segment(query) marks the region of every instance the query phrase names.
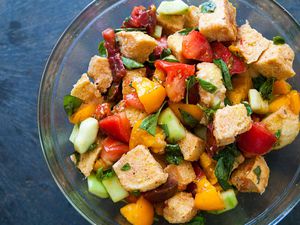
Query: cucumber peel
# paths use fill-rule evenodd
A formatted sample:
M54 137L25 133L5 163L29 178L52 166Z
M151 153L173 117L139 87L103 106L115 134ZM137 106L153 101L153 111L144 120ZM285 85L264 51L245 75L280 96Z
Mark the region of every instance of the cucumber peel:
M231 189L228 190L220 193L223 200L224 201L225 209L221 210L208 211L209 213L216 214L220 214L235 208L237 206L238 202L237 198L236 197L235 192Z
M73 128L72 132L69 138L69 141L73 143L73 145L75 141L77 136L78 136L79 129L79 125L77 124L75 124Z
M102 182L108 193L113 202L117 202L120 201L128 196L129 194L122 186L119 180L115 174L114 176L107 178L103 179Z
M91 175L87 177L88 189L89 192L101 198L108 198L109 196L109 195L101 181L96 178L95 174L91 174Z
M185 14L188 10L188 8L189 8L187 4L180 0L176 0L172 1L162 1L158 8L157 7L157 11L159 14L168 15L181 15Z

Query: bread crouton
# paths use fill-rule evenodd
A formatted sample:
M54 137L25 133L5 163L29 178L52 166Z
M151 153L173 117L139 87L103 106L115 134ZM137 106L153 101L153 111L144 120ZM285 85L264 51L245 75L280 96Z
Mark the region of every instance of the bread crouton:
M138 62L143 63L147 60L149 56L153 51L157 44L156 40L150 36L139 31L129 32L121 31L116 34L120 46L120 50L123 55Z
M182 47L183 37L185 37L177 32L169 36L168 37L167 41L168 45L168 48L170 48L172 52L172 53L177 59L179 61L182 63L186 63L190 61L184 57L182 54Z
M268 130L275 134L275 133L279 131L280 132L280 136L275 146L274 145L274 149L279 149L293 142L297 136L299 132L299 115L294 114L288 107L284 106L285 107L282 107L277 111L269 115L261 121L266 127Z
M236 42L233 43L229 48L230 50L243 57L248 65L249 64L250 64L257 61L264 51L269 47L270 43L267 39L262 36L262 34L257 31L250 26L248 22L238 28L238 33Z
M134 80L139 78L142 77L146 77L146 70L145 68L141 68L139 69L131 70L127 70L127 72L125 76L123 77L122 88L122 94L125 95L135 92L135 90L131 85Z
M194 198L193 198L191 193L179 192L171 198L165 201L165 207L163 210L163 215L166 220L170 223L185 223L190 221L197 213L197 211L195 207Z
M216 111L213 123L213 135L215 136L216 140L218 146L224 146L230 144L234 142L236 136L243 133L247 131L251 128L251 117L247 115L247 111L246 107L242 104L236 104L238 105L231 106L227 106L223 108Z
M175 33L175 32L183 29L184 27L184 15L164 15L161 14L157 15L157 24L163 27L163 33L167 35L169 35Z
M121 183L124 188L128 191L133 191L138 190L144 192L151 190L156 188L167 181L168 174L164 172L161 166L154 158L146 147L142 145L139 145L134 148L122 156L113 166L113 168ZM126 164L130 164L130 169L126 171L123 171L122 168Z
M138 121L143 119L147 117L147 113L132 107L125 107L124 112L125 110L126 116L130 122L131 127L133 127Z
M293 69L293 63L295 55L293 50L291 49L289 45L285 44L281 45L276 45L271 42L268 49L262 54L258 61L253 64L254 67L258 72L267 77L274 77L277 79L284 79L284 80L294 76L295 75L295 71Z
M269 172L270 174L269 168L266 162L262 156L257 156L257 157L246 159L244 163L239 166L232 174L230 180L231 183L241 192L257 192L261 194L264 192L266 187L267 187L269 178Z
M189 7L188 11L185 15L185 22L184 27L189 28L191 28L198 27L199 23L200 13L200 8L192 5L190 6Z
M110 86L113 80L113 78L109 63L107 58L94 55L91 59L89 65L87 75L94 79L94 82L98 89L101 93L105 93Z
M236 8L227 0L211 0L216 6L215 11L210 13L200 13L199 21L199 25L198 27L200 32L210 41L235 41L237 33L236 18Z
M73 85L73 89L71 91L71 95L75 97L79 98L85 103L92 103L99 104L103 102L103 99L95 84L94 84L91 82L90 81L87 75L88 74L83 74L80 79L79 79L75 85Z
M179 141L178 143L185 160L190 161L194 161L199 160L200 156L203 152L205 149L205 142L201 139L193 134L187 131L186 134L185 138Z

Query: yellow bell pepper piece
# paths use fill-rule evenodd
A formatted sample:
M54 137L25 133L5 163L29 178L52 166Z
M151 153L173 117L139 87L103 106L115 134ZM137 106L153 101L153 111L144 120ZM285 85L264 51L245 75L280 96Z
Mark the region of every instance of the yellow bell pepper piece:
M207 176L209 180L213 185L217 183L218 181L216 177L214 172L215 170L216 163L213 159L209 157L207 153L206 154L205 152L200 155L200 162L199 160L200 165L204 171L205 175Z
M281 95L283 96L276 97L269 105L269 112L275 112L281 108L283 106L289 106L290 104L290 99L285 95Z
M156 128L156 132L155 136L153 136L146 131L140 128L142 121L143 120L139 120L133 127L130 138L129 144L129 148L132 149L138 145L143 145L151 149L151 151L155 153L160 154L164 153L164 149L166 145L165 138L165 134L163 130L159 127Z
M227 92L227 96L230 101L234 104L239 104L239 103L247 98L249 89L251 89L252 85L252 80L250 76L246 71L245 73L241 74L234 75L232 78L232 80L233 90Z
M202 119L203 115L203 111L197 106L192 104L174 103L170 103L169 106L171 109L180 120L183 124L184 122L184 121L180 112L180 110L182 110L188 113L196 119L200 121Z
M300 100L299 93L295 90L293 90L287 95L290 101L290 107L293 112L298 115L300 111Z
M133 81L132 85L135 89L140 100L144 107L146 112L150 114L158 110L162 104L166 96L166 91L164 87L160 84L152 81L147 78L144 77L139 80L139 82Z
M155 82L159 82L157 83L163 84L164 80L165 82L166 76L165 74L164 71L161 70L156 68L153 75L152 80Z
M221 210L225 208L224 202L221 197L220 192L208 181L206 177L203 177L203 178L197 181L196 180L197 189L195 199L195 207L199 210L203 210L207 211L212 210Z
M128 204L120 209L121 214L132 224L135 225L152 225L154 218L154 210L152 204L142 197L140 197L136 203L132 203Z
M275 95L279 95L284 94L282 95L288 94L291 90L291 85L287 82L283 80L277 80L279 81L275 81L273 85L273 94Z
M85 105L81 105L81 106L69 119L70 122L74 124L77 124L86 119L94 114L97 106L94 104L83 104Z

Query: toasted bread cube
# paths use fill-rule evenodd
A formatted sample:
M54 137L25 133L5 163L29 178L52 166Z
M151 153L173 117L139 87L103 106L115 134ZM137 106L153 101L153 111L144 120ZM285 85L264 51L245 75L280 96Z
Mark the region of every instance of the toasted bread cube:
M127 191L131 191L138 190L143 192L151 190L156 188L167 181L168 174L164 172L161 166L154 158L146 147L142 145L138 145L127 153L122 156L113 166L113 168L120 181L122 185ZM122 167L128 163L130 165L130 169L126 171L122 171Z
M168 47L169 48L171 49L172 53L178 60L179 61L183 63L188 63L189 61L187 58L186 60L182 54L182 47L183 37L185 37L177 32L169 36L168 37L167 41Z
M299 132L299 115L294 114L287 106L283 106L285 107L281 107L277 112L272 113L262 120L262 123L266 125L266 128L270 131L275 134L278 131L280 131L280 136L275 146L274 145L274 149L279 149L293 142L297 136Z
M113 78L109 63L107 58L94 55L91 59L89 65L87 75L94 79L94 82L100 92L103 93L107 91L107 90L110 86L113 80Z
M269 47L270 43L267 39L263 37L261 33L260 33L256 30L251 27L248 22L248 20L245 24L238 28L237 40L232 45L229 49L234 52L243 57L248 65L249 64L250 64L257 61L264 51Z
M205 149L205 142L201 139L193 134L187 131L186 134L185 138L179 141L178 143L185 160L190 161L194 161L199 160L201 154L202 154Z
M185 15L185 22L184 27L189 28L191 28L198 27L199 23L200 13L200 8L192 5L193 6L189 6L188 12Z
M233 172L231 176L230 181L240 192L256 192L262 194L265 190L268 184L269 176L269 172L270 174L269 168L266 162L262 156L256 156L256 157L248 159L247 158L243 164L242 164Z
M216 111L215 116L213 123L213 135L215 136L216 140L218 146L224 146L230 144L234 142L236 136L243 133L247 131L251 128L251 117L247 115L247 111L246 107L242 104L239 104L231 106L227 106L223 108Z
M121 31L116 34L118 40L120 45L120 50L123 55L138 62L143 63L147 60L149 56L153 51L157 44L156 40L150 36L139 31L135 32L129 32Z
M100 93L97 89L96 85L91 82L90 81L87 75L88 74L83 74L80 79L79 79L75 85L73 85L73 89L71 91L71 95L75 97L79 98L85 103L92 103L99 104L103 102L103 99Z
M289 45L285 44L281 45L276 45L271 42L268 49L262 54L258 61L253 64L254 68L263 75L267 77L274 77L277 79L284 79L284 80L294 76L295 75L295 71L293 69L293 63L295 55L293 50L291 49Z
M148 114L145 112L135 108L131 107L125 107L124 112L125 110L126 116L130 122L131 127L133 127L138 121L143 119L147 117Z
M184 190L188 184L192 182L196 177L194 170L191 163L187 161L183 161L178 165L171 164L167 166L163 171L168 173L170 177L174 178L178 183L178 187L180 190Z
M146 69L144 68L138 68L140 69L128 70L125 76L123 77L122 88L122 94L125 95L135 92L135 90L132 86L132 82L137 80L142 77L146 77Z
M170 223L185 223L190 221L197 213L197 211L195 207L194 198L193 198L191 193L181 192L179 192L171 198L165 201L165 207L163 210L163 215L166 220Z
M214 12L210 13L200 13L199 22L199 31L210 41L235 41L237 36L236 15L236 8L227 0L211 0L216 4L216 8Z
M220 102L222 108L224 105L224 101L225 97L226 89L223 83L222 73L220 69L213 63L202 62L202 63L197 64L197 78L199 78L211 83L217 87L217 90L213 93L211 93L205 90L200 86L199 85L199 89L200 101L203 103L208 107L212 107L218 105Z
M183 29L184 27L184 16L182 15L163 15L159 14L161 15L157 15L157 23L163 27L163 32L164 34L169 35L175 33L175 32Z

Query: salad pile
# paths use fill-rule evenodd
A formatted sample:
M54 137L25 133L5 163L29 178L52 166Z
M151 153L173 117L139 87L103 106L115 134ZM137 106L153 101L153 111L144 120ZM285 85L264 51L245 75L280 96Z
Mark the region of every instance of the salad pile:
M266 190L270 173L264 155L274 150L280 149L294 141L299 131L299 121L300 101L299 94L286 80L296 75L293 69L294 52L281 36L277 36L269 40L247 22L239 27L236 23L236 8L227 0L212 0L197 6L189 6L181 0L161 1L159 6L137 6L132 9L131 15L125 18L120 28L108 28L102 32L103 39L100 43L98 49L99 54L92 57L88 69L75 84L70 94L65 96L63 103L70 122L75 125L69 139L74 145L75 152L71 155L71 159L86 178L89 192L101 198L109 198L114 202L127 202L120 209L121 214L133 225L151 225L160 216L172 223L204 224L204 219L200 212L219 214L235 208L238 203L236 196L238 192L253 192L262 194Z

